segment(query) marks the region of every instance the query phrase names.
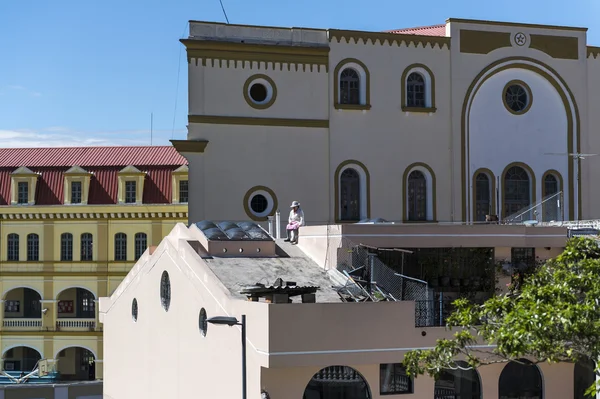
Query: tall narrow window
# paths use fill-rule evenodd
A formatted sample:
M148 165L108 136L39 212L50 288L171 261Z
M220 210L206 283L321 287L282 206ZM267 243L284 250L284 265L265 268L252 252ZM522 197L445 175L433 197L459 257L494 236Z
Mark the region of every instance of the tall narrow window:
M412 72L408 77L406 83L406 103L408 107L425 107L425 82L423 77L420 73Z
M61 235L61 261L72 261L73 259L73 235L70 233L64 233L62 234Z
M340 104L353 104L357 105L360 104L360 78L358 72L351 68L346 68L341 72L340 79Z
M188 180L182 180L180 181L179 182L179 203L188 203Z
M81 261L92 261L93 259L93 237L91 233L84 233L82 234L81 235Z
M115 249L114 247L115 252L114 257L116 261L127 261L127 237L125 233L116 233L115 236Z
M530 179L528 174L522 167L514 166L507 171L504 177L504 198L503 209L505 218L512 216L518 216L520 212L524 212L530 205L531 198L530 197ZM518 218L524 220L530 219L528 215L523 215Z
M75 182L71 182L71 204L80 204L82 201L82 183L77 181Z
M27 182L18 182L17 189L18 189L17 196L17 203L20 204L27 204L29 201L29 183Z
M136 201L136 187L137 189L136 181L126 181L125 184L125 203L135 203Z
M342 173L340 177L340 219L343 221L356 221L360 220L360 211L361 207L360 200L360 194L361 190L359 173L353 168L347 168Z
M425 175L421 171L415 170L410 173L408 177L408 196L407 200L408 206L408 221L423 221L427 220L427 183Z
M7 260L10 261L19 261L19 235L14 233L12 233L8 235L7 240Z
M39 261L39 236L36 234L27 234L27 261Z
M77 288L76 290L77 304L76 315L80 318L95 318L95 298L93 293L85 289Z
M142 255L145 251L147 247L147 235L144 233L136 233L135 236L135 260L138 260Z
M543 203L542 205L543 221L555 221L562 220L559 210L560 210L560 204L559 185L557 177L552 174L547 174L544 178Z
M492 214L491 204L491 200L490 179L488 175L484 173L479 173L476 177L475 186L476 208L475 221L486 221L486 215Z

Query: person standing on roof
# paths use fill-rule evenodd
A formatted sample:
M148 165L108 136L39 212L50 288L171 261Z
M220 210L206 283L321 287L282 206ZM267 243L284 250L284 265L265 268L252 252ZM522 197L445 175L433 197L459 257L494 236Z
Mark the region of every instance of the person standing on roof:
M298 244L299 228L304 225L304 215L303 211L300 207L300 203L294 200L290 207L291 209L288 220L288 224L286 228L287 232L287 237L284 241L294 244Z

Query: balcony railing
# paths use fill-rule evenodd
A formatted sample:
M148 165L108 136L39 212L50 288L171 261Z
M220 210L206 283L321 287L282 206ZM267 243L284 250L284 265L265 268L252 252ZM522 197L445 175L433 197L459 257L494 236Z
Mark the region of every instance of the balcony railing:
M446 300L420 300L415 302L415 327L441 327L446 326L446 321L452 312L453 308L452 301Z
M96 325L96 320L92 318L65 318L57 320L56 325L57 329L77 329L79 330L84 329L91 330L95 329Z
M5 318L3 321L3 327L13 329L38 329L42 327L42 322L41 318Z

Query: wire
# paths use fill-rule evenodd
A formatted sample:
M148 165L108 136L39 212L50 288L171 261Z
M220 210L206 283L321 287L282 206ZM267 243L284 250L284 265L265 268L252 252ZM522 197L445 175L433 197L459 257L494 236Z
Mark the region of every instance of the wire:
M221 7L227 23L228 24L230 23L226 12L224 7L223 2L222 0L219 0Z
M181 53L183 46L180 45L179 48L178 63L177 78L175 98L174 112L173 116L172 125L172 137L170 138L174 139L174 134L178 102L178 95L180 78L181 62ZM188 26L189 22L186 22L184 28L184 29L180 37L180 38L184 38L185 32Z

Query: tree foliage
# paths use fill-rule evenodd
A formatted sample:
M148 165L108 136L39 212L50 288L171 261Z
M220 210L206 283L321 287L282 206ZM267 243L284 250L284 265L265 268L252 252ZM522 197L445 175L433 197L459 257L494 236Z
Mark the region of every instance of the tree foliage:
M442 370L457 368L456 361L463 359L472 367L501 362L517 361L525 357L535 359L534 363L578 362L589 358L595 360L600 358L600 248L595 240L588 238L573 238L568 241L564 252L523 278L522 282L509 293L492 297L479 306L464 299L454 301L455 310L447 321L448 328L459 328L452 338L438 340L434 349L410 351L405 355L404 364L410 375L428 374L436 378ZM600 387L591 386L589 392L600 391Z

